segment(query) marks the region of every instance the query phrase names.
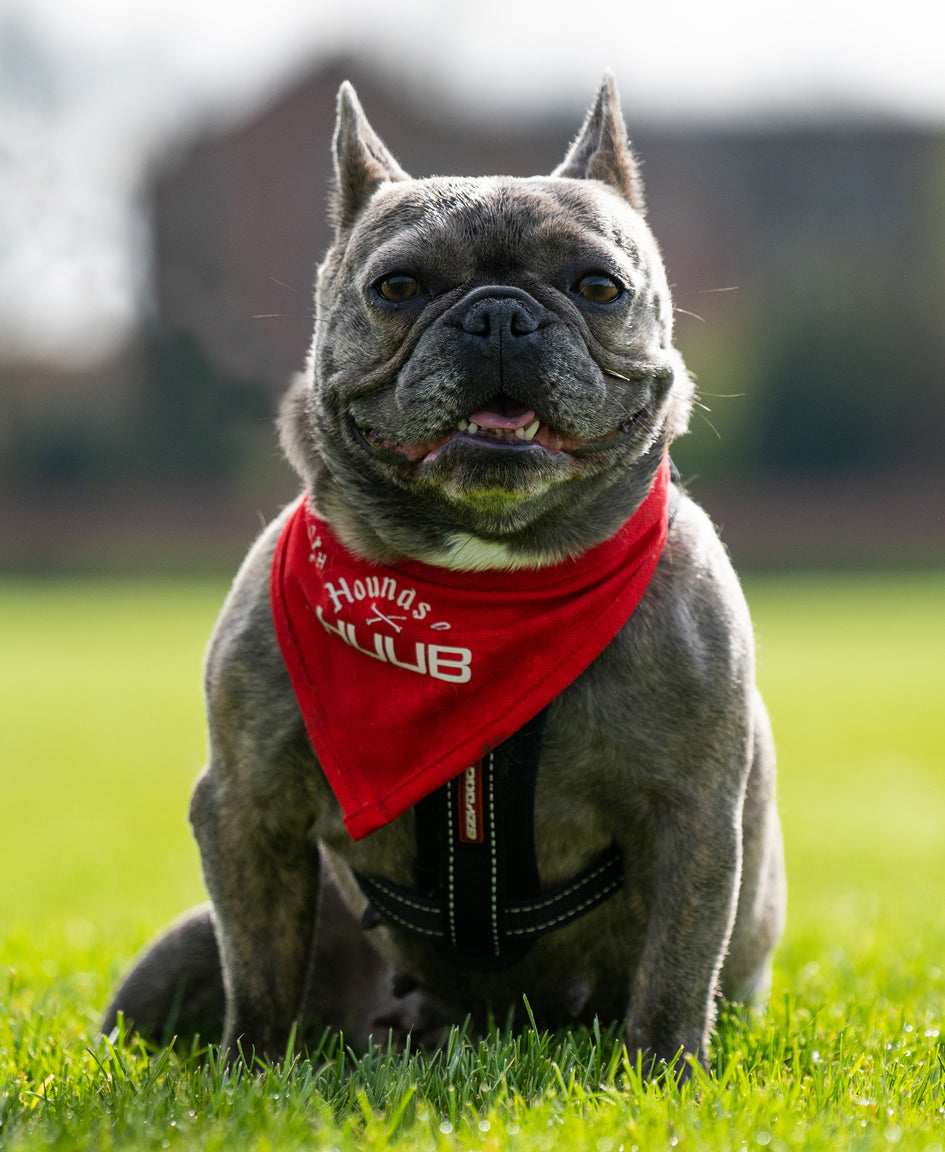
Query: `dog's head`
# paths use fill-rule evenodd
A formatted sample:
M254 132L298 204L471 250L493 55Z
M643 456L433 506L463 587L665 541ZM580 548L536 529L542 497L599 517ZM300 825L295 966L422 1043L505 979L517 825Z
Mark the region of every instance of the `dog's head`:
M562 164L548 178L409 178L371 129L349 84L339 94L335 139L334 243L319 271L316 295L316 333L307 373L290 393L282 415L284 447L342 540L360 554L388 561L403 555L458 568L537 566L582 551L611 535L644 498L667 443L687 425L692 386L672 341L672 305L658 249L645 221L641 182L611 77L607 77L577 139Z

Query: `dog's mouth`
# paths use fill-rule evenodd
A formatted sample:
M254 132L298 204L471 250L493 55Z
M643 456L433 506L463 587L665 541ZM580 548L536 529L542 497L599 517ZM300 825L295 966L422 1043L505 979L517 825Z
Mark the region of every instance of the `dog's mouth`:
M411 442L394 439L354 422L355 427L361 439L374 451L393 454L411 463L432 464L447 445L465 443L489 450L532 452L540 450L555 455L607 448L632 430L645 414L644 408L600 438L585 438L570 436L541 421L535 412L500 395L489 402L484 407L461 418L448 431L424 441Z

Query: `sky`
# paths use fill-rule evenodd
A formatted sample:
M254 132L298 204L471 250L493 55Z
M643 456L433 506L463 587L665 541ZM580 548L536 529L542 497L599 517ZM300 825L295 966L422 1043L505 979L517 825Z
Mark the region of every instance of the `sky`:
M146 311L148 302L147 223L140 204L147 164L204 123L238 119L315 60L341 52L363 52L437 104L473 106L484 116L527 116L548 108L583 111L607 66L614 69L630 123L807 120L832 116L902 120L945 129L945 6L930 0L900 0L893 6L841 0L792 0L791 5L764 5L755 0L666 0L662 3L513 0L382 0L266 0L265 4L185 0L0 0L0 359L19 354L86 364L107 353Z

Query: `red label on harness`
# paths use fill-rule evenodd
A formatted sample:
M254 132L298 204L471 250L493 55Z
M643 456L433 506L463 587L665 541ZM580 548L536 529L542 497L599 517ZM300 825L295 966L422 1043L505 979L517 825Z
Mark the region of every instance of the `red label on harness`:
M480 762L465 770L457 779L458 835L461 843L482 843L484 839L484 828L482 810L482 767Z

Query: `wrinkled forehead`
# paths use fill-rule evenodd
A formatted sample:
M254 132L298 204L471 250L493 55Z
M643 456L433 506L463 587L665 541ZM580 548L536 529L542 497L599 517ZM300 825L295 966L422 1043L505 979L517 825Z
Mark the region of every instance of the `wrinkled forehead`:
M653 245L645 222L624 200L606 186L596 182L548 177L527 179L486 177L478 178L434 178L386 185L376 194L349 239L349 256L372 266L405 267L419 257L459 266L473 259L517 267L533 265L537 268L576 257L620 265L645 263Z

